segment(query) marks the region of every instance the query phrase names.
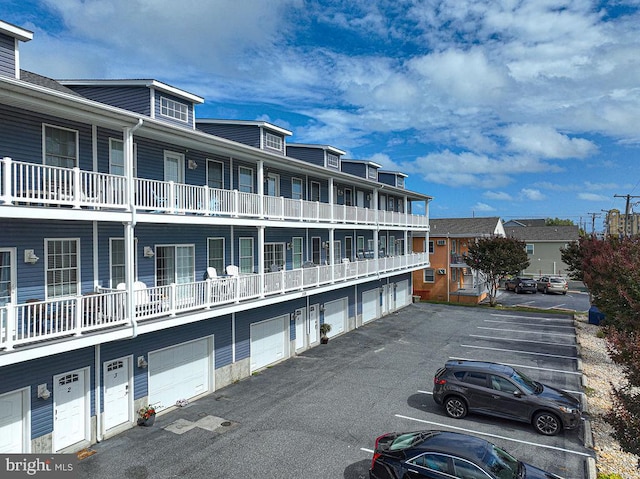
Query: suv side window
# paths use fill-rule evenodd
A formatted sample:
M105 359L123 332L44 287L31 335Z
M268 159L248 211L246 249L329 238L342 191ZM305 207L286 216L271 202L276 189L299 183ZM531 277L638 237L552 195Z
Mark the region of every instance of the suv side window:
M509 381L499 376L491 375L491 387L495 390L512 394L519 389Z
M448 474L449 472L448 458L440 454L427 453L420 456L408 462L436 471L446 473Z
M455 371L453 374L454 377L459 380L462 381L464 377L465 373L464 371Z
M470 371L465 374L464 382L484 387L488 386L487 385L487 374L473 371Z

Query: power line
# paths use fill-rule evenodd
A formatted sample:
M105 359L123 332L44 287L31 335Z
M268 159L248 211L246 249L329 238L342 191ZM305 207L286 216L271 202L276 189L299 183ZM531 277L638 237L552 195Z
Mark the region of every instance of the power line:
M640 196L634 196L629 194L625 195L619 195L615 194L614 197L626 198L625 217L625 235L630 238L631 234L631 230L630 226L631 226L630 216L631 202L630 203L631 198L640 198Z

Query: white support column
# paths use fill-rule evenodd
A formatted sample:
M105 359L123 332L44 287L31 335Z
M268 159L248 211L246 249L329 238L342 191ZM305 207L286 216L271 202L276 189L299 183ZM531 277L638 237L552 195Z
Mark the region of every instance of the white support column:
M331 267L331 282L333 283L335 279L335 268L336 266L334 262L334 236L335 228L331 228L329 231L329 254L328 263Z
M265 226L257 226L258 234L258 272L260 279L259 291L260 297L264 297L264 277L265 273L264 264L264 254L265 232Z
M264 187L265 179L264 168L264 164L263 160L258 160L257 165L257 192L259 196L259 214L262 219L264 216Z
M328 183L328 202L330 206L330 221L334 223L334 182L332 177L330 177Z

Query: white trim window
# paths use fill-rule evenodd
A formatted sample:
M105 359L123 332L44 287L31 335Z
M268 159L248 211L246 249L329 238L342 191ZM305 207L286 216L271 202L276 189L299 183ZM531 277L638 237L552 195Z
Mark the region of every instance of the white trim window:
M294 178L291 179L292 197L291 195L292 199L297 200L303 199L303 180L299 178Z
M310 186L310 201L317 202L321 201L320 200L321 194L321 187L320 183L315 181L311 181Z
M78 166L79 151L78 140L78 132L74 130L43 124L43 165L67 168L73 168Z
M424 277L423 279L424 283L435 283L435 270L432 268L426 268L422 271L424 271Z
M222 274L224 272L225 256L224 258L225 248L225 239L222 237L217 237L213 238L207 238L207 247L208 267L212 267L215 268L218 274Z
M273 267L277 267L279 271L285 268L285 247L284 243L264 243L264 270L267 272L273 271Z
M311 259L314 264L319 265L321 262L321 238L319 237L313 237L311 238L312 250L312 257Z
M434 254L435 249L434 245L434 241L433 240L429 240L428 249L429 247L428 252L430 254Z
M302 267L303 261L303 237L292 237L292 266L294 269Z
M164 151L164 181L172 181L175 183L184 183L185 167L185 158L184 154L168 151Z
M378 177L378 170L375 168L371 166L368 166L368 172L367 174L368 178L373 180L377 181Z
M224 189L224 166L223 162L211 159L207 159L207 168L206 172L207 180L207 185L209 188Z
M254 272L254 238L250 237L243 237L239 239L239 269L240 273L246 274L250 274Z
M334 240L333 245L334 245L334 249L333 264L340 264L341 262L342 256L341 245L341 241L339 240Z
M269 132L265 132L264 140L265 142L265 146L268 148L279 151L283 151L283 145L284 143L281 137Z
M45 254L46 260L45 271L46 299L78 295L80 290L80 258L79 254L80 248L80 239L76 238L58 238L54 239L45 239Z
M118 284L126 282L126 274L125 251L125 243L123 238L110 238L110 253L109 257L110 267L110 288L116 288Z
M156 286L166 286L173 283L178 284L190 283L195 281L195 245L158 245L155 253L156 261Z
M254 193L254 184L253 169L247 167L239 166L238 169L238 191L246 193Z
M189 118L188 106L175 100L162 96L160 98L160 115L177 120L183 122L187 123Z
M534 253L534 244L526 244L525 248L528 255L533 255Z
M336 155L331 153L327 153L327 166L333 168L339 168L339 157Z
M124 158L124 141L114 138L109 138L109 173L115 175L122 176L126 176ZM133 148L133 176L137 178L137 144L134 143Z

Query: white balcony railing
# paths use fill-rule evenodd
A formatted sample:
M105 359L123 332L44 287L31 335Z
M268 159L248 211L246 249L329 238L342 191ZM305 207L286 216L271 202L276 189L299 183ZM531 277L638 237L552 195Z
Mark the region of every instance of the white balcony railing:
M333 265L323 265L269 273L221 277L202 281L145 288L133 292L134 318L138 322L208 309L228 304L257 299L299 290L312 289L322 285L336 284L339 288L347 281L359 278L374 277L378 274L414 269L428 264L428 253L416 253L403 256L364 260ZM99 288L98 291L79 296L43 301L32 300L19 304L7 304L0 308L0 349L11 351L17 346L36 343L46 344L48 340L64 337L76 337L131 323L130 316L127 312L128 291Z
M140 211L153 213L243 217L314 222L327 222L421 228L429 226L427 216L372 210L358 207L266 196L234 190L213 189L208 187L139 178L134 179L134 198L129 202L127 178L121 176L81 170L77 168L71 169L18 161L5 157L0 168L0 201L4 204L21 204L47 206L52 205L69 205L76 209L93 208L128 210L131 204Z

